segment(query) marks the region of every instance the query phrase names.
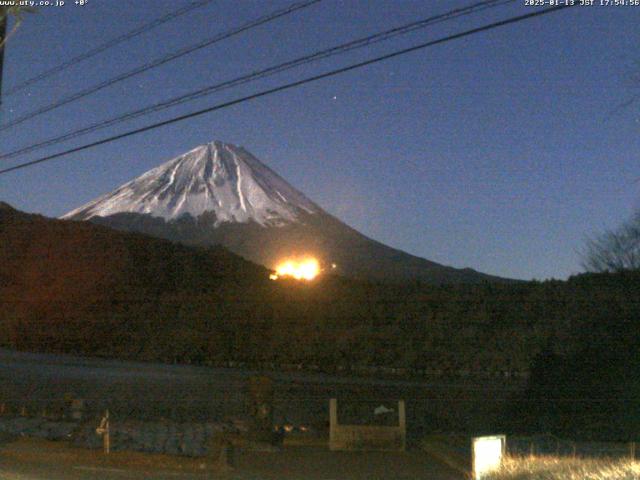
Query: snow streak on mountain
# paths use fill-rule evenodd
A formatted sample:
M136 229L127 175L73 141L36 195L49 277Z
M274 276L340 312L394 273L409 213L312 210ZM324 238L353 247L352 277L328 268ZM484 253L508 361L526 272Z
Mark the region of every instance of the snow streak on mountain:
M234 145L216 141L198 147L153 169L113 191L67 214L62 218L69 218L85 220L95 217L106 217L120 213L146 214L169 221L177 219L187 214L195 218L205 213L215 214L215 226L225 222L244 223L252 221L263 226L278 226L297 221L301 214L315 214L323 211L247 151Z

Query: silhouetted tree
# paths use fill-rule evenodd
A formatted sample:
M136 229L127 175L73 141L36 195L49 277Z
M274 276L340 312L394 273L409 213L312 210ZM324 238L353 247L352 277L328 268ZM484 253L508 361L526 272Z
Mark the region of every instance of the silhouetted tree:
M631 219L615 230L609 230L592 239L588 239L583 255L583 266L587 271L596 272L618 272L626 270L640 270L640 210L633 215Z

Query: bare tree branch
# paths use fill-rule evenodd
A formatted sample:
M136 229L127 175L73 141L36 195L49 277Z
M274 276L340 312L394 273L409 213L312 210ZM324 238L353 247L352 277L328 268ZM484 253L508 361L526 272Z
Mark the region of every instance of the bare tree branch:
M593 272L618 272L626 270L640 270L640 210L633 215L631 219L615 230L609 230L592 239L588 239L582 254L582 265L585 270Z
M2 49L10 37L14 35L23 21L23 13L35 13L36 10L30 7L21 7L15 6L11 7L3 6L0 9L0 21L3 21L6 17L10 15L15 18L15 23L11 30L0 40L0 51Z

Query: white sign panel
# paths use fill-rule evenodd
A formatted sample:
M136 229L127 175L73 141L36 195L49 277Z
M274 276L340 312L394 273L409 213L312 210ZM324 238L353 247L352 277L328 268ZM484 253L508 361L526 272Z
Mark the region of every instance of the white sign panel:
M481 480L486 477L488 473L500 468L507 438L503 435L496 436L477 437L472 439L472 460L473 476L474 480Z

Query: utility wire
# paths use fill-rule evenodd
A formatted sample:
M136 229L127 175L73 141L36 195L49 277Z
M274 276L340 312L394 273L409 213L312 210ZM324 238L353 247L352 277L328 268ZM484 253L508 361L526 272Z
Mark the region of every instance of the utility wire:
M300 66L371 45L439 23L479 12L483 10L511 3L516 0L486 0L471 5L387 30L382 32L357 39L337 46L322 50L264 69L252 72L242 76L210 86L146 107L123 114L110 119L101 121L74 131L52 138L0 155L0 160L12 158L41 148L50 146L136 118L204 97L220 91L280 73Z
M295 3L285 8L278 10L235 28L195 44L176 51L93 86L87 88L53 103L23 115L10 122L0 125L0 132L9 129L44 113L51 111L97 92L110 86L160 66L231 37L297 11L313 5L323 0L308 0L301 2Z
M285 84L253 94L222 103L203 109L126 132L41 158L0 170L0 175L55 159L114 141L202 115L275 93L287 90L326 78L331 77L393 58L461 38L500 27L562 10L578 4L567 4L513 17L427 42L403 49L344 67L296 81Z
M118 45L155 28L193 10L211 3L214 0L200 0L192 3L158 18L131 31L108 41L70 59L69 60L42 72L16 85L7 91L5 96L9 96L62 71Z

